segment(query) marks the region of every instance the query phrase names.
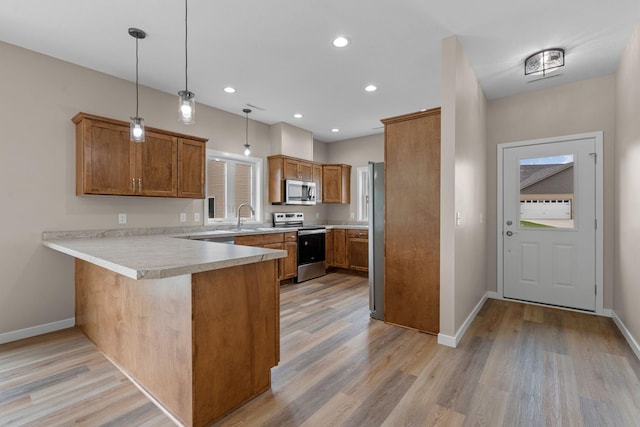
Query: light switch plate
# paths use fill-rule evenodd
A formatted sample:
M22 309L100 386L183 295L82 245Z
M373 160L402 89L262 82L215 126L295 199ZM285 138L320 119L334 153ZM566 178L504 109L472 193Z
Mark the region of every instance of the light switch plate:
M180 222L186 222L187 218L187 217L186 213L180 213Z
M118 224L126 224L127 220L127 216L126 213L119 213L118 216Z
M199 222L200 220L200 213L198 212L194 212L193 218L194 222Z

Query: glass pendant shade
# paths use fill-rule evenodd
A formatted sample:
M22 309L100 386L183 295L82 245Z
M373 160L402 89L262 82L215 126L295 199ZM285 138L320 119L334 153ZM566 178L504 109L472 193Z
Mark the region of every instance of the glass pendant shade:
M131 141L138 142L145 142L144 119L139 117L131 117L130 126L130 137Z
M247 156L249 156L251 154L250 145L246 144L243 146L245 147L244 151L244 155Z
M195 124L195 94L187 90L178 92L179 98L179 122L185 124Z

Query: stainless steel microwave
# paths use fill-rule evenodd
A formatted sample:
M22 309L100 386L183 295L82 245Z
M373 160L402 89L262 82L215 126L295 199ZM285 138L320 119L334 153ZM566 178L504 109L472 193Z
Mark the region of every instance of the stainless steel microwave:
M285 204L294 205L316 205L316 184L313 182L287 179L289 180L285 180Z

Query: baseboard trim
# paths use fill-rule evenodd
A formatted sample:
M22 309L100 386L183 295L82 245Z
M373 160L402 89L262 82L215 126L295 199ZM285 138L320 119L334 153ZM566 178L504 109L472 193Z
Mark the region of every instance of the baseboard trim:
M459 343L466 333L471 324L486 301L487 299L488 291L481 299L474 308L460 328L457 331L455 336L451 336L443 334L442 333L438 334L438 344L456 348Z
M0 334L0 344L2 344L27 338L72 327L75 325L75 317L67 319L45 324L27 328Z
M622 320L618 316L613 310L612 312L612 318L614 322L617 326L630 346L637 358L640 360L640 346L626 326Z

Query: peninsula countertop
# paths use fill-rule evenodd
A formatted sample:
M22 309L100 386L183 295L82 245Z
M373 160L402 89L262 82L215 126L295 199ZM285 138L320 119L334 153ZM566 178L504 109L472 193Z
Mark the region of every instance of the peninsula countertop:
M42 245L115 272L133 279L158 279L242 265L286 257L287 251L220 243L208 242L178 238L168 235L147 235L143 236L107 237L56 239L42 239Z

